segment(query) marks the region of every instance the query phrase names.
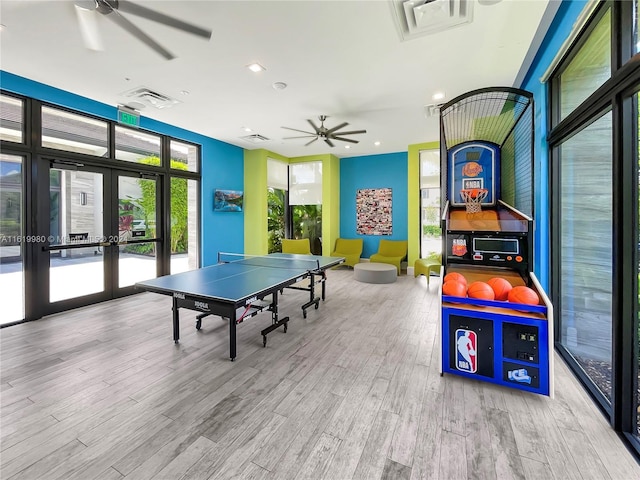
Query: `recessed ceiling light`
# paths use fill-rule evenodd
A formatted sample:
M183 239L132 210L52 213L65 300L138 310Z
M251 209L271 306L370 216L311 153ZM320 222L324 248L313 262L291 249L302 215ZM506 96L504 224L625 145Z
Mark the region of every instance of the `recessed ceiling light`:
M261 65L257 63L253 63L246 66L253 72L259 72L264 71L267 69Z
M252 129L248 127L243 127L243 130L246 132L252 132Z
M187 96L185 95L189 95L190 92L186 90L181 90L180 93L181 94Z
M432 97L433 100L441 100L445 98L445 93L443 92L436 92Z
M350 149L352 147L350 145L346 145L345 147L346 149Z
M287 88L287 84L283 82L276 82L272 84L272 87L277 90L282 90L286 88Z
M375 147L376 146L378 146L382 143L379 141L378 141L374 142Z

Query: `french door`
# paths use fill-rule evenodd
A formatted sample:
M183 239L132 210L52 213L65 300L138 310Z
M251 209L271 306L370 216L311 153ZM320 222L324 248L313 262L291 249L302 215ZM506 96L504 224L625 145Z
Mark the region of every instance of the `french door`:
M136 281L158 277L163 242L159 222L159 176L91 166L69 161L41 159L39 163L38 204L43 207L37 217L37 236L44 246L36 251L38 273L34 290L40 292L38 316L57 312L133 293Z

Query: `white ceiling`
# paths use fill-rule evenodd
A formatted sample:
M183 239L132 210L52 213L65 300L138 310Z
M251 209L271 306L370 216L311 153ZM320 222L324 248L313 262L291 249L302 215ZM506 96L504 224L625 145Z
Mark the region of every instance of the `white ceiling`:
M214 31L210 41L131 15L124 15L178 57L169 62L104 17L98 18L105 51L86 50L78 28L73 1L1 0L0 5L1 38L0 66L3 70L114 106L131 100L121 94L141 85L181 101L170 109L144 108L140 114L248 149L264 148L288 157L326 153L344 157L403 151L411 144L439 140L438 118L425 115L425 105L433 104L432 94L444 90L446 101L478 87L513 86L541 23L545 23L548 0L504 0L498 3L473 1L473 22L403 42L396 27L391 2L384 0L354 1L142 1L135 2ZM350 130L366 129L368 133L351 137L361 142L347 150L341 141L333 148L319 141L305 148L306 140L282 140L296 134L280 127L285 126L308 131L307 119L316 120L320 114L328 115L327 128L348 121ZM246 141L243 126L271 140L257 145ZM245 66L257 61L267 69L255 75ZM289 87L278 91L271 86L275 82L285 82Z

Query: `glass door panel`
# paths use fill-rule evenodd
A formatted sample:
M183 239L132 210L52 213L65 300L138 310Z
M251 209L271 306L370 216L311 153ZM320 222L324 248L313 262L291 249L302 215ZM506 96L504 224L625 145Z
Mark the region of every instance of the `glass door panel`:
M174 274L199 268L198 253L198 182L190 179L171 177L171 203L170 208L171 214L170 239L171 250L170 273Z
M635 392L634 397L635 427L632 433L635 435L636 439L640 442L640 319L636 315L634 327L634 332L637 332L636 343L637 353L633 361L635 373L634 378L634 388L631 392ZM640 94L636 94L634 103L637 133L635 150L637 155L638 167L640 173ZM640 316L640 290L639 290L636 297L638 300L637 311ZM638 255L640 259L640 228L639 226L638 249ZM638 268L638 287L640 288L640 262ZM639 216L638 220L640 220L640 192L639 195L638 201L639 209ZM638 193L640 190L640 175L638 181ZM640 23L640 19L637 21Z
M24 319L24 275L23 254L24 234L23 223L23 158L19 156L0 154L0 291L2 295L2 312L0 324L7 324Z
M612 392L612 289L613 268L612 249L613 241L612 234L613 202L612 179L612 114L608 113L561 145L560 187L561 217L560 221L561 237L560 293L561 299L561 342L571 353L585 372L610 403Z
M105 273L103 247L97 244L104 241L103 201L104 175L98 172L62 169L53 167L50 171L49 180L50 211L49 218L49 302L55 302L105 291Z
M157 230L156 220L157 182L155 178L143 178L120 175L118 179L118 237L119 241L118 270L118 288L133 286L138 281L157 277L157 245L155 241Z

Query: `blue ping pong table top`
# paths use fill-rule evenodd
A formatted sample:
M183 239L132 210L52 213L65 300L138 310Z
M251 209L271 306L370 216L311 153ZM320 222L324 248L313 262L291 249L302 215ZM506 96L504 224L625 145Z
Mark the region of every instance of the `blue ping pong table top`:
M271 288L290 282L296 278L305 276L310 270L323 270L342 263L345 258L335 257L275 253L266 256L258 257L250 257L245 260L217 264L186 272L161 277L136 283L138 287L158 293L170 294L177 293L217 300L235 302L258 295ZM289 260L286 262L278 262L278 259Z

